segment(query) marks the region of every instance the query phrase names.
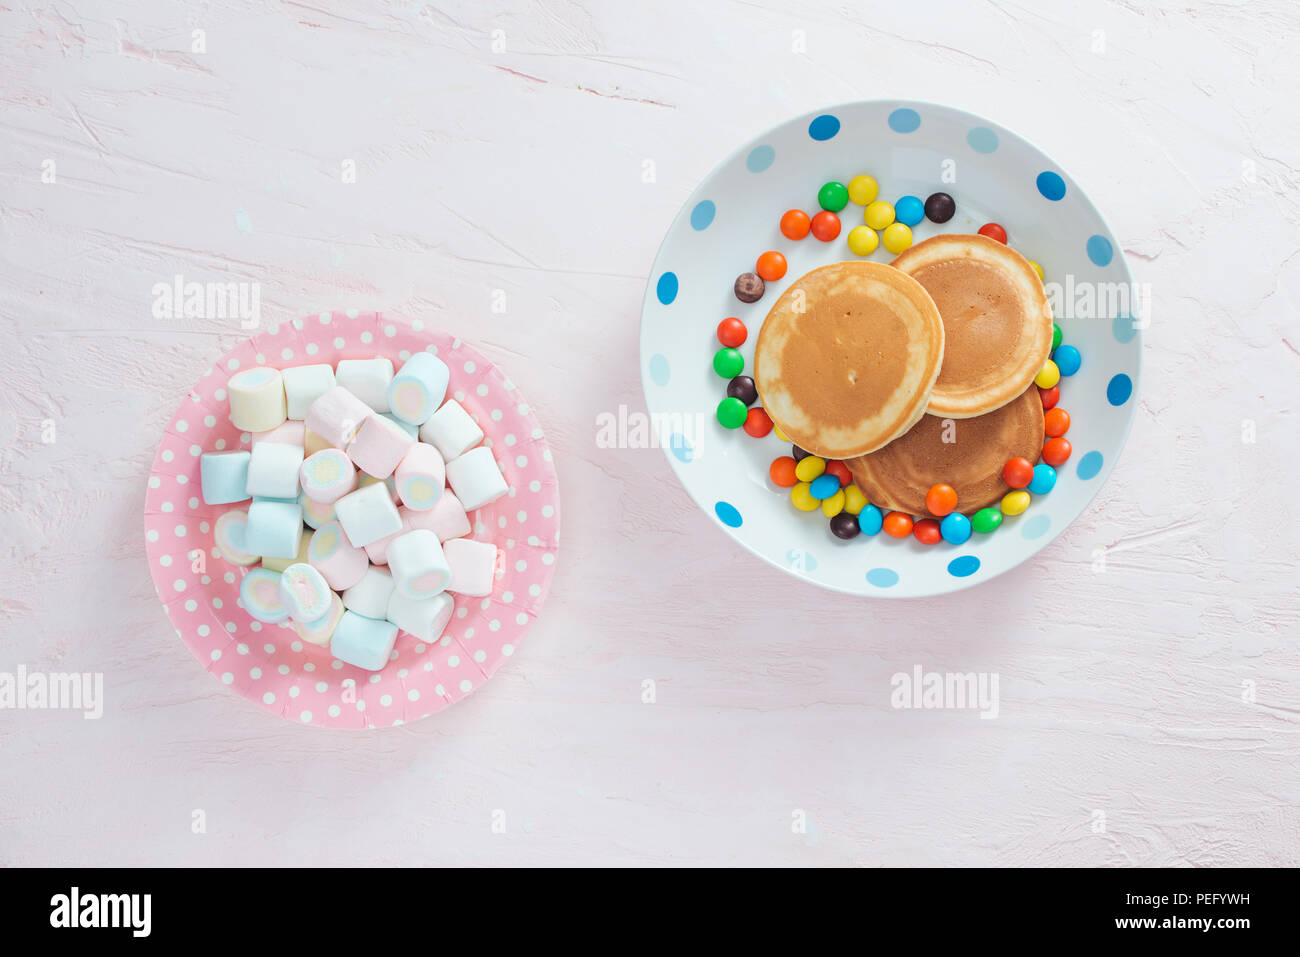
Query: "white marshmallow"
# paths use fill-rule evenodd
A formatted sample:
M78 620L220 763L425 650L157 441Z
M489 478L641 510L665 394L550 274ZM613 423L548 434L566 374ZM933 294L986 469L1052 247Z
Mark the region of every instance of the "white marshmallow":
M465 409L455 399L448 399L420 428L420 439L434 445L448 463L483 441L484 433Z
M303 422L290 420L269 431L253 433L251 437L251 445L255 446L263 442L274 442L283 444L305 446L305 427Z
M356 359L340 360L337 367L336 380L337 384L346 388L376 413L389 412L388 391L394 375L394 367L391 359L380 357L370 359Z
M287 415L289 420L304 420L311 405L321 396L336 385L333 368L327 364L314 364L289 368L282 371L284 389L286 395Z
M286 420L286 402L282 374L277 370L262 366L238 372L227 381L227 390L230 407L230 420L240 431L255 432L269 431L276 428Z
M343 592L342 598L344 607L368 618L382 619L387 617L389 601L394 591L394 584L390 572L382 568L371 566L360 581Z
M281 602L288 609L289 617L297 621L307 623L319 621L329 612L332 601L336 596L318 570L306 562L290 564L281 575L279 585Z
M389 544L387 552L388 565L393 577L396 590L410 598L428 598L444 590L450 578L451 572L436 535L430 530L416 529L398 536Z
M351 544L359 548L400 530L402 526L401 518L390 496L388 487L382 483L374 483L343 496L334 503L336 518Z
M467 512L480 508L507 493L508 486L489 448L478 447L446 463L446 473L449 484Z
M253 446L249 463L246 490L249 496L282 499L296 499L299 492L299 471L303 463L303 447L267 441Z
M306 429L333 447L345 448L372 412L367 405L347 389L341 386L335 386L317 399L308 409L305 421Z
M492 594L498 549L496 545L465 538L457 538L446 542L443 546L446 560L451 569L451 579L447 586L448 591L468 596L483 597Z
M432 643L441 636L451 618L454 608L454 601L445 593L422 599L411 598L394 591L390 599L386 615L389 622L422 641Z

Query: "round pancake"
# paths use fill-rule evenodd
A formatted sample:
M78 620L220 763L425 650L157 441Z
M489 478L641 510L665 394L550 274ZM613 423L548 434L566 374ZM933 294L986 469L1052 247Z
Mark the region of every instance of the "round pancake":
M753 375L762 404L778 429L802 449L827 458L841 459L874 451L907 431L923 415L943 357L944 331L939 312L922 286L902 272L881 263L858 261L832 264L811 271L794 282L775 303L763 323L756 344Z
M876 452L845 461L855 481L871 503L884 510L895 510L918 516L926 516L925 494L933 484L950 484L958 494L957 510L968 515L1001 499L1010 489L1000 475L1007 459L1021 456L1037 464L1043 442L1044 415L1038 389L1030 385L1018 398L994 411L977 417L961 420L927 414L908 433Z
M942 367L930 397L929 414L963 419L983 414L1009 403L1024 391L1048 358L1052 337L1052 316L1041 280L1025 258L1001 242L980 235L946 234L928 239L902 252L892 265L914 277L931 295L944 321L945 351Z

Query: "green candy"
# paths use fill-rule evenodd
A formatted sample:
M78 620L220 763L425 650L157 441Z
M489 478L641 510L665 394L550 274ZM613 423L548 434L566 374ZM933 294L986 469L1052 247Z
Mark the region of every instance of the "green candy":
M844 209L849 200L849 192L845 185L836 181L831 181L824 184L820 189L818 195L819 204L825 211L838 212Z
M1053 352L1058 348L1062 341L1063 335L1059 325L1053 323L1053 333L1051 351Z
M713 359L713 367L716 373L723 378L730 380L743 372L744 368L744 359L740 352L734 348L724 347L717 351Z
M722 400L717 407L717 418L721 425L729 429L740 428L745 422L749 410L739 398L729 397Z
M999 508L987 507L976 512L971 519L971 523L975 532L988 534L992 532L998 528L1002 522L1003 516Z

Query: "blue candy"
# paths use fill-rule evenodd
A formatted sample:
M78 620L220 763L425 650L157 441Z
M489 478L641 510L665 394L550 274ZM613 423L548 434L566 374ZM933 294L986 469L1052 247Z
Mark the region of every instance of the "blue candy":
M220 452L205 452L200 457L200 472L202 497L205 504L211 505L241 502L251 498L246 489L247 478L251 456L249 450Z
M812 497L819 500L824 500L833 496L840 488L839 480L835 475L824 474L810 482L809 492Z
M876 505L867 504L858 516L860 531L867 535L875 535L881 531L883 523L883 514Z
M1081 354L1075 346L1063 344L1056 349L1052 357L1058 368L1061 376L1071 376L1078 372L1081 366Z
M955 545L963 544L971 537L972 527L968 517L958 512L952 512L943 518L940 524L940 531L943 538L948 542Z
M350 611L345 611L331 637L330 650L334 657L344 662L369 671L379 671L387 665L396 639L398 627L390 622L365 617Z
M1057 480L1056 470L1051 466L1045 463L1040 463L1034 467L1033 477L1026 489L1031 493L1037 495L1042 495L1051 491Z
M924 217L924 203L918 198L911 195L900 197L895 206L895 216L898 221L910 227L917 225Z

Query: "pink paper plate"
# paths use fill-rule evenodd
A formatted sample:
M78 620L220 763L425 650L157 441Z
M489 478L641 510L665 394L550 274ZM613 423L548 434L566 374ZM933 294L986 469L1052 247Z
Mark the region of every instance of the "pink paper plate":
M145 510L146 549L156 590L177 633L212 676L241 695L292 721L338 728L370 728L404 724L446 708L478 689L515 653L546 598L558 550L560 513L557 479L542 430L514 384L476 350L444 334L423 330L423 323L350 310L270 326L222 357L181 403L159 444L148 483ZM454 617L440 640L430 646L401 631L389 666L375 674L335 661L327 649L302 642L290 625L264 625L248 616L238 598L243 570L218 557L211 530L217 516L233 506L205 506L200 498L199 453L249 446L249 436L231 426L225 386L233 372L258 365L289 366L384 355L398 364L420 349L438 355L451 369L450 393L477 419L510 487L509 495L477 511L473 538L495 543L500 548L496 589L489 598L456 597Z

